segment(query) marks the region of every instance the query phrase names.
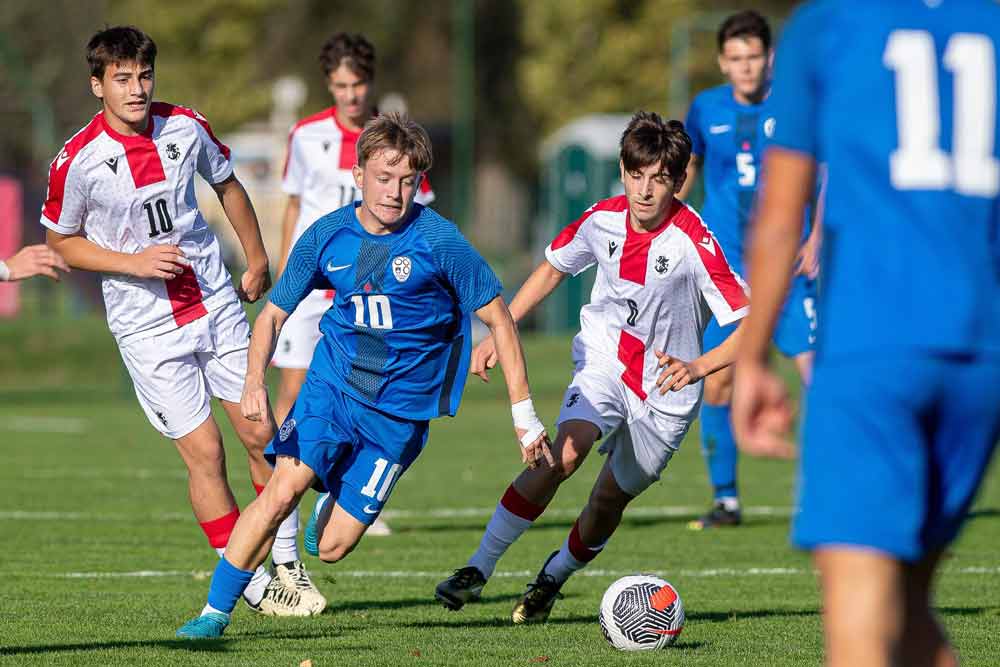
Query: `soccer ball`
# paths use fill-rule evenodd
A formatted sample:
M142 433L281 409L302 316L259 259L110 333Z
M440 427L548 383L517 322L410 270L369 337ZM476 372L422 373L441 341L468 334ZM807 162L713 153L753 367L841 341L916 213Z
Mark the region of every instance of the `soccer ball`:
M602 599L599 612L600 625L606 640L619 650L633 651L659 649L674 643L683 629L685 617L682 601L676 589L668 582L658 577L649 575L631 575L619 579L608 588Z

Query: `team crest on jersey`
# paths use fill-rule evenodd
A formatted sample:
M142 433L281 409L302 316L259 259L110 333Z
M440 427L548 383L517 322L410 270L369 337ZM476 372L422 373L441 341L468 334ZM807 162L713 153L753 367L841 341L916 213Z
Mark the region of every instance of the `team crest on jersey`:
M412 267L411 260L405 256L400 256L393 259L392 266L393 274L397 281L401 283L406 281L410 275Z
M172 160L177 160L180 156L180 151L176 143L169 143L166 148L166 153L168 158Z
M776 124L776 121L774 117L768 117L765 121L763 125L764 134L767 138L771 138L773 136Z
M295 429L296 425L296 420L293 418L286 421L281 427L279 431L278 437L280 442L285 442L291 434L291 432Z
M661 275L665 274L669 269L669 261L667 257L660 255L656 260L654 267L657 273Z

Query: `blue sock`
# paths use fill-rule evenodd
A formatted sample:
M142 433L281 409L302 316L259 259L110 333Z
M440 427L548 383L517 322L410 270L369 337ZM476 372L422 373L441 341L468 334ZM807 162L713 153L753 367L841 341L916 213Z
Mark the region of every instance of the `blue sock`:
M731 428L729 406L716 406L703 404L701 408L701 432L702 452L707 465L716 500L725 497L738 497L737 482L736 484L738 452Z
M240 597L254 575L254 571L244 571L234 566L224 557L219 559L219 562L213 574L208 595L208 604L215 609L227 613L231 613Z

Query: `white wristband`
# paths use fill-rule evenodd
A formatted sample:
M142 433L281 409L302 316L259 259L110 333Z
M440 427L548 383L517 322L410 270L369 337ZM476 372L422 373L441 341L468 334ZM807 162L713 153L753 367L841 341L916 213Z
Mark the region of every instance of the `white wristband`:
M520 439L521 447L526 448L532 444L540 436L545 433L545 427L538 417L535 411L530 395L529 397L512 405L511 411L515 428L527 431Z
M0 282L8 281L10 277L10 273L9 269L4 261L0 260Z

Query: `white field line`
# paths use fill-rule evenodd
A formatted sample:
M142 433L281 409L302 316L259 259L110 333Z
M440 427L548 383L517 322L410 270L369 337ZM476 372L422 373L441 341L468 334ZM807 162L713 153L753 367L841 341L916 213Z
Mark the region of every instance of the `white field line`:
M647 571L643 573L678 578L753 577L814 575L814 570L803 568L752 568L683 569L668 571ZM142 570L129 572L77 572L42 574L33 572L29 576L68 579L174 578L206 579L212 576L212 571ZM408 579L435 579L448 577L452 572L440 571L420 571L332 570L331 575L335 577ZM1000 566L971 566L959 568L945 568L942 573L950 575L1000 575ZM630 570L584 569L575 574L579 577L620 577L638 573ZM492 576L499 578L530 578L537 573L533 570L516 571L497 571Z
M0 431L72 434L78 434L88 431L89 423L86 419L48 416L17 416L0 421Z

